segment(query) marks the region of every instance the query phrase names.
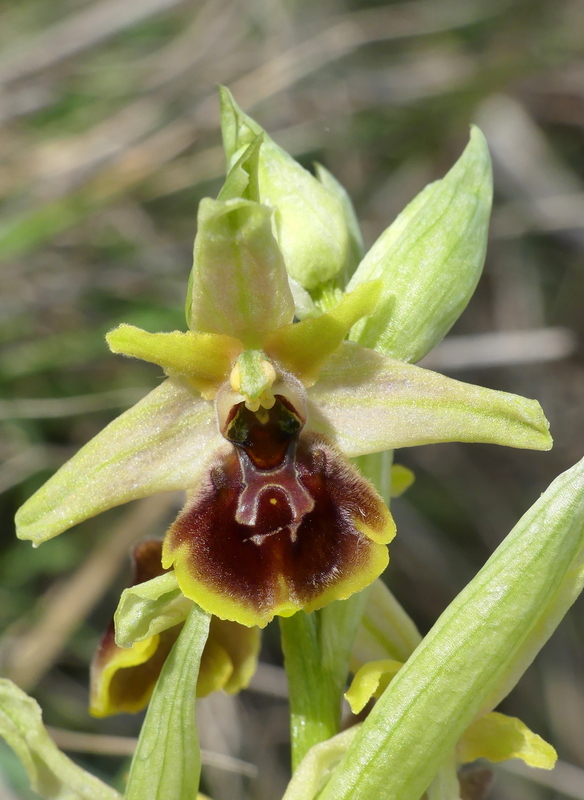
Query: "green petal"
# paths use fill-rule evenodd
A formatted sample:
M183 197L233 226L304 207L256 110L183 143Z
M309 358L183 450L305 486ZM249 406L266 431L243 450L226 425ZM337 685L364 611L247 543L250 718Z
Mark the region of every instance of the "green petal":
M417 361L443 337L463 311L474 291L484 263L492 198L492 180L490 159L486 141L478 128L473 127L469 144L456 164L443 179L427 186L406 208L376 242L360 264L348 287L352 289L364 281L382 277L385 287L384 298L373 316L355 326L349 338L400 360Z
M207 399L212 399L221 384L228 380L234 362L243 349L241 341L225 335L206 333L180 332L150 333L131 325L123 324L107 334L106 339L112 352L141 359L161 366L169 376L181 378Z
M374 661L366 663L357 671L345 696L354 715L361 712L371 698L380 696L403 665L401 661L387 660Z
M564 613L584 586L584 460L558 478L520 521L475 578L450 605L377 702L319 800L395 800L419 800L443 762L475 718L493 689L501 684L529 638L537 637L537 648L543 645Z
M275 224L278 240L289 275L307 289L312 289L337 275L353 259L351 233L348 228L343 204L336 191L332 191L313 176L270 139L260 126L240 110L228 89L221 87L221 122L224 145L229 165L239 157L243 148L250 144L258 135L263 134L258 166L260 201L276 209Z
M522 759L528 766L543 769L553 769L558 758L555 749L539 736L531 731L520 719L493 712L473 722L463 735L457 747L458 757L461 763L468 763L482 757L494 763L514 758Z
M198 217L198 231L195 239L192 277L189 287L191 300L189 326L194 331L227 335L241 340L247 349L259 347L263 332L291 322L294 314L294 304L282 255L272 232L272 209L246 199L234 199L223 202L205 198L200 203Z
M336 307L318 317L304 320L298 323L286 325L270 333L264 341L264 351L279 362L287 371L291 372L305 384L309 386L315 383L325 363L340 346L349 330L355 321L373 312L377 304L381 287L381 281L373 281L362 285L353 292L346 294Z
M13 683L5 679L0 679L0 734L15 752L26 770L33 790L39 795L47 800L121 800L121 795L116 791L77 765L61 752L50 737L42 722L41 710L35 700L29 697Z
M425 369L397 361L355 344L345 343L330 359L322 370L318 383L308 390L309 412L307 428L323 433L332 439L342 451L351 456L408 446L451 441L492 443L523 448L547 450L552 444L547 422L537 401L460 382Z
M188 389L173 380L168 380L151 392L140 402L116 419L86 445L22 506L16 515L17 535L38 545L80 522L112 507L155 493L188 488L195 482L207 458L225 443L217 428L212 403L194 396Z

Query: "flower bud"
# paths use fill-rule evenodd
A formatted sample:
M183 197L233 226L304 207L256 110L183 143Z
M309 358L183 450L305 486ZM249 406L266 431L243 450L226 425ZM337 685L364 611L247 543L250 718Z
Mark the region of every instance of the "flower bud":
M490 159L486 141L478 128L473 126L469 143L460 158L444 178L428 185L405 209L378 239L359 266L347 288L351 290L364 281L381 278L385 284L382 297L374 314L354 326L350 338L366 346L403 361L417 362L441 340L464 310L480 277L485 257L492 197L492 179Z
M221 120L224 146L229 167L236 163L243 151L258 135L264 134L259 153L258 174L260 202L275 209L274 222L275 231L289 275L305 288L311 290L332 278L355 261L354 233L349 230L345 208L339 192L330 188L330 181L321 174L321 181L314 177L264 133L258 124L242 112L227 89L221 88Z

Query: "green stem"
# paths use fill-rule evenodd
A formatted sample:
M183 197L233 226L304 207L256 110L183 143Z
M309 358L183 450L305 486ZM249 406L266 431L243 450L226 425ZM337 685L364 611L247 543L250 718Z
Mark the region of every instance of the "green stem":
M136 751L132 763L124 800L195 800L198 790L201 763L195 715L196 690L200 660L207 638L211 616L194 604L179 637L167 659L156 685L140 735Z
M281 618L280 623L285 663L289 687L291 717L292 767L296 768L306 753L312 746L328 739L339 731L342 696L346 686L349 670L349 660L352 644L364 612L369 593L367 589L343 601L335 601L323 609L308 615L301 611L289 618Z
M339 688L333 676L323 663L320 630L320 612L315 612L309 616L301 610L291 617L280 619L280 625L285 663L289 687L291 722L292 756L292 769L296 768L310 747L333 736L338 732L340 721L340 695Z

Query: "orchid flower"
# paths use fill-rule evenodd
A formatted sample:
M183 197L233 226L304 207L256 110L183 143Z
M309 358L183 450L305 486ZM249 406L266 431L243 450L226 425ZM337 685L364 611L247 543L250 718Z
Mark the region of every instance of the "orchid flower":
M201 200L186 307L187 332L151 333L122 324L107 335L111 351L157 364L168 376L161 384L89 442L21 508L17 516L18 536L37 545L101 511L157 492L186 490L188 502L165 536L162 555L164 569L172 568L183 595L220 619L264 627L275 615L290 616L300 609L310 612L364 589L384 571L396 525L378 493L348 459L362 455L435 442L484 442L538 449L551 447L547 423L537 401L466 384L413 365L450 327L470 297L482 266L491 194L489 154L482 135L474 128L468 148L448 175L422 192L362 259L345 292L339 278L357 265L360 243L349 201L337 182L321 167L316 179L282 150L223 93L223 131L228 160L228 175L218 198ZM439 234L436 220L449 222Z

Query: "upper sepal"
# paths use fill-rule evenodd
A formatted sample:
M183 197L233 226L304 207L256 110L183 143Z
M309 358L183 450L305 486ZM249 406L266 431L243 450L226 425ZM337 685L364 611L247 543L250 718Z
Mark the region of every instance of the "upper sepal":
M312 289L336 276L354 259L354 232L349 231L345 209L337 191L333 191L324 183L316 179L272 140L256 122L242 112L227 89L221 86L221 123L224 146L229 167L240 157L242 150L260 134L264 137L260 148L258 169L260 201L276 209L274 220L277 237L289 275L307 289Z
M281 251L272 232L272 209L251 200L236 198L223 201L204 198L199 207L197 234L195 240L192 275L189 284L190 299L188 324L191 330L227 335L239 339L247 349L260 346L263 333L293 320L294 304Z
M385 286L384 296L373 316L356 324L350 336L354 341L398 359L411 362L418 361L444 336L463 311L473 293L481 273L485 257L492 198L492 177L490 157L486 141L479 129L473 126L469 143L460 158L444 178L429 185L415 198L380 237L362 261L347 288L353 289L362 282L381 277Z

